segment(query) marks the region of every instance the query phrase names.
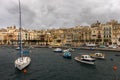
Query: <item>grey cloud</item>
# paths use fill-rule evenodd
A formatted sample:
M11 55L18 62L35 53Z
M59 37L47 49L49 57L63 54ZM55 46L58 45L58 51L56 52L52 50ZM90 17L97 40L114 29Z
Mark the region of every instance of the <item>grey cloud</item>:
M28 6L22 5L21 8L22 24L23 26L27 28L28 27L29 29L29 26L33 23L34 23L36 15ZM18 5L14 4L13 6L7 9L9 14L10 14L15 17L13 17L16 23L17 20L18 22L17 23L19 24L19 9Z
M120 14L120 1L118 0L30 0L21 0L22 4L22 18L23 26L26 28L34 28L39 29L45 27L43 28L48 28L67 27L65 26L69 27L79 25L89 25L97 21L98 20L104 23L105 22L109 21L111 19L115 19L119 21L120 21L119 16L120 18L119 12ZM7 19L9 20L5 23L1 21L0 22L1 23L0 26L3 25L10 25L18 22L18 7L17 9L18 4L16 0L11 0L15 3L11 5L5 3L9 1L10 0L5 0L1 3L6 5L0 5L3 9L0 9L0 15L2 15L5 17L1 17L1 20L4 20L4 18L13 18L11 19ZM10 16L12 17L7 17Z

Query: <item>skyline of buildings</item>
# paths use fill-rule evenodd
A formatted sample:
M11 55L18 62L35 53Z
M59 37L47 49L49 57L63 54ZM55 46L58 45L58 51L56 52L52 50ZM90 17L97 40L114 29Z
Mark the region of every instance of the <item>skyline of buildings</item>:
M111 21L104 23L100 23L98 20L97 22L92 24L89 26L77 26L70 28L63 28L55 29L39 30L30 30L22 29L22 39L25 45L31 44L32 45L38 45L42 44L47 45L56 45L63 46L61 45L74 46L79 46L83 44L90 44L105 45L109 45L113 44L120 45L120 23L116 20L111 20ZM11 27L7 27L7 29L3 28L0 29L0 44L11 44L16 45L18 44L19 36L19 29L16 28L16 26L9 26Z

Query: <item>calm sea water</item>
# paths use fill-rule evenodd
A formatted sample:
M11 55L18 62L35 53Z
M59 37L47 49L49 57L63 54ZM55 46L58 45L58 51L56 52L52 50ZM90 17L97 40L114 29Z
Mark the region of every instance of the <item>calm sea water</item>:
M1 76L0 80L116 80L116 78L118 78L117 80L120 80L120 57L114 55L116 54L120 54L120 52L114 52L104 51L102 52L106 54L106 60L97 60L95 66L85 64L76 62L74 59L74 57L79 55L83 53L89 54L90 53L94 52L96 51L86 50L75 50L75 52L72 52L72 59L66 59L61 56L61 54L54 53L53 50L54 49L46 48L36 48L32 49L31 57L32 59L30 66L27 67L27 73L23 73L23 71L20 71L14 68L14 61L18 56L17 52L14 48L8 47L0 47L0 76ZM113 70L113 66L115 65L119 68L115 71ZM111 60L112 59L114 60Z

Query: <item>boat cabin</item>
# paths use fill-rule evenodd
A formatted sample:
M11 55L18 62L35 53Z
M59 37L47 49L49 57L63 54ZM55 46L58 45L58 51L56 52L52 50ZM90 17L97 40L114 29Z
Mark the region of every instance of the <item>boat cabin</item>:
M81 58L84 59L91 58L89 55L82 55Z
M104 55L101 53L95 53L95 56L99 56L100 57Z

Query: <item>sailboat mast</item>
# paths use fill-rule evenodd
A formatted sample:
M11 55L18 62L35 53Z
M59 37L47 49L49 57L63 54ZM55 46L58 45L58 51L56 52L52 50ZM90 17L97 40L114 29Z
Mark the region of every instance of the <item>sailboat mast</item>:
M21 5L20 0L19 1L19 29L20 33L19 31L20 37L20 45L19 43L20 47L20 58L22 55L22 31L21 18Z

